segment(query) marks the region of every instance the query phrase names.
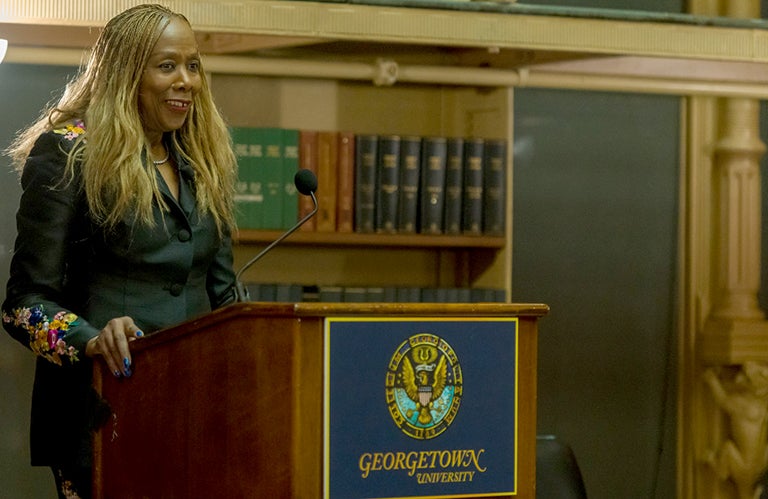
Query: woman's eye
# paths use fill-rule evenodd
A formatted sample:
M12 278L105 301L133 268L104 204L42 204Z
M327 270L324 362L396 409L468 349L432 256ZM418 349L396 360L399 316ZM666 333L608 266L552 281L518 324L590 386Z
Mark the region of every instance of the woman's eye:
M188 64L188 67L190 71L197 72L199 69L200 65L199 61L193 61Z
M163 63L159 65L160 69L168 71L173 70L175 66L173 63L167 62L168 63Z

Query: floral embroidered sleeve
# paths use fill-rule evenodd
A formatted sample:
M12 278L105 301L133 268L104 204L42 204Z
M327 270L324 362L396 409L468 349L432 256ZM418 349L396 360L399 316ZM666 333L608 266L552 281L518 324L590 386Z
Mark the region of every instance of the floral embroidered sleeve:
M2 306L3 326L12 337L32 350L35 354L56 364L64 366L76 363L84 358L86 342L99 331L65 306L68 297L65 288L67 265L66 257L69 242L72 238L78 206L78 195L75 186L58 187L66 161L66 149L83 130L82 123L75 123L63 129L50 132L42 135L31 152L22 175L22 194L16 219L18 234L16 239L5 300Z
M71 363L78 361L78 351L74 346L66 344L67 334L71 326L77 326L78 317L71 312L61 311L55 314L52 320L46 315L42 306L31 308L16 308L10 315L3 312L3 322L26 330L29 335L29 346L34 353L58 365L62 365L64 358Z

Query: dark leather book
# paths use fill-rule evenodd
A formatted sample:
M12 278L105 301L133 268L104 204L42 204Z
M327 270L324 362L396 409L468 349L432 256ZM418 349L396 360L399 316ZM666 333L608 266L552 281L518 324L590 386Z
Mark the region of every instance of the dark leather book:
M469 235L481 235L483 227L483 180L484 140L480 138L465 138L464 150L462 216L462 233Z
M376 222L375 226L376 232L389 233L395 233L397 228L397 221L399 194L399 176L400 136L396 135L379 136L377 175L376 204L375 216Z
M507 162L507 142L503 139L486 139L484 146L484 163L483 216L483 234L493 236L503 236L505 232L506 212L506 184Z
M444 230L446 234L459 235L462 231L462 211L463 189L463 159L464 139L460 137L448 137L446 144L447 153L446 163L445 186L445 193Z
M365 135L361 134L355 136L355 152L354 219L354 231L361 233L371 233L375 231L376 174L378 159L378 136L369 134Z
M422 145L421 175L420 190L420 210L419 221L420 227L419 232L426 234L440 234L444 233L445 185L447 154L447 141L445 137L424 137Z
M404 136L400 140L398 202L397 232L404 233L416 233L417 227L421 157L421 137L415 136Z

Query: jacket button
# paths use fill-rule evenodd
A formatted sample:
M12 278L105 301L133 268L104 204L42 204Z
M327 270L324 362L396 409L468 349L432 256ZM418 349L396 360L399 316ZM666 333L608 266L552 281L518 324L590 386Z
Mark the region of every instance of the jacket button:
M178 239L182 242L186 242L190 240L191 238L191 234L188 230L184 229L181 229L178 233Z
M175 283L170 286L170 294L173 296L180 296L183 290L183 285L181 284Z

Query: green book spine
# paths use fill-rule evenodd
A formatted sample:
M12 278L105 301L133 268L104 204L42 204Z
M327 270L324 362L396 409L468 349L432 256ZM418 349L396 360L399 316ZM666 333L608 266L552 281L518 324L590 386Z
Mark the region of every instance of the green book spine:
M247 127L231 127L230 132L233 142L234 151L237 158L238 172L235 196L235 209L236 223L240 229L262 229L261 213L264 200L263 186L258 171L258 162L263 155L263 146L256 141L251 128Z
M470 235L481 235L483 224L483 156L484 142L482 138L465 139L464 156L464 169L463 176L464 182L462 208L462 233Z
M415 233L417 229L417 224L421 159L421 137L411 136L403 137L400 142L398 202L397 231L403 233Z
M298 220L299 202L299 195L294 182L294 177L299 168L299 131L294 129L283 129L283 162L281 171L282 173L282 196L283 200L282 211L282 228L287 229L294 225Z
M447 140L443 137L425 137L422 146L420 201L420 227L419 232L426 234L441 234L444 230L445 182L447 150Z
M376 170L378 159L378 137L374 135L356 135L355 140L355 177L354 194L355 198L354 217L355 231L361 233L371 233L375 231Z
M452 137L447 140L447 150L445 182L445 198L444 227L445 233L455 235L461 234L462 228L463 172L463 159L464 139L459 137Z
M501 139L485 140L484 153L483 176L484 180L483 197L483 234L497 236L503 236L505 232L506 212L506 157L507 153L506 140Z
M262 229L281 229L283 225L282 212L282 200L283 182L282 178L283 158L283 130L279 128L256 128L254 131L259 142L263 145L264 155L259 164L259 171L263 179L264 193L264 201L262 209Z

